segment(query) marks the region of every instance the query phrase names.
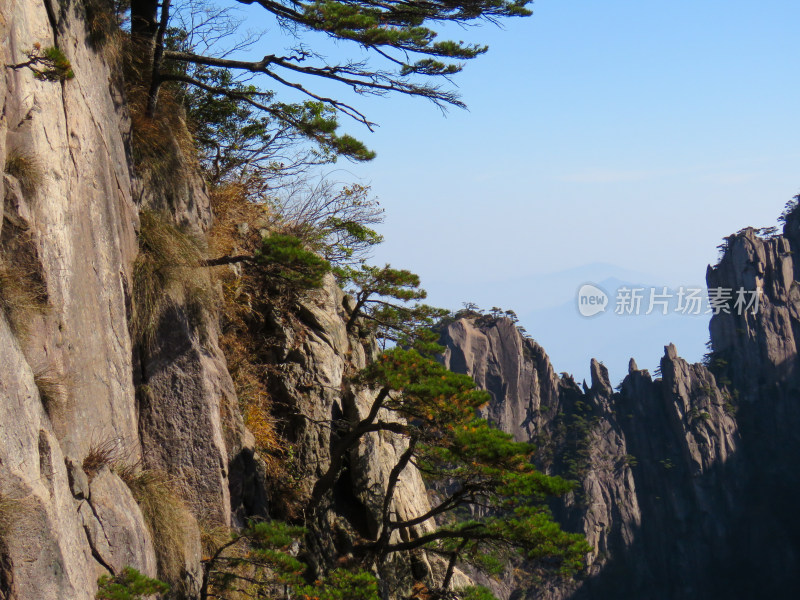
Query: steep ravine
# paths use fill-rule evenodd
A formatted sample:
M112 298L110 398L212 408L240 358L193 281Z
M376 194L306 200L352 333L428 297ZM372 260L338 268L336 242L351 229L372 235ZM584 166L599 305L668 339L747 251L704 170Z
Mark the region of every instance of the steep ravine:
M800 424L797 335L800 309L794 253L800 249L800 215L796 209L788 214L783 235L764 238L749 227L726 239L723 258L707 272L708 288L762 290L758 312L739 315L735 309L712 316L709 366L684 362L673 345L666 346L657 378L630 362L629 373L615 392L602 363L591 361L591 385L578 386L568 375L557 376L543 348L519 332L510 320L472 314L450 323L442 332L447 367L470 375L493 396L485 416L519 439L538 443L537 462L549 471L579 481L574 495L553 508L567 528L584 533L595 548L586 579L576 584L555 583L527 592L525 598L576 599L794 598L800 578L800 528L793 500L800 491L796 465ZM495 587L507 595L513 591L508 584Z

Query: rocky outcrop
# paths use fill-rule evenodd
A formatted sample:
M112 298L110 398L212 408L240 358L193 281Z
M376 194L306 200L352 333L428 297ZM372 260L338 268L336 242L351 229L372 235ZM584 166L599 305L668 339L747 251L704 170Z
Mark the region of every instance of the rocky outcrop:
M330 466L330 449L336 438L337 425L344 420L353 422L366 417L374 399L375 391L353 387L349 380L377 356L378 349L373 337L361 338L347 332L346 326L352 307L352 299L341 291L331 276L326 276L324 288L301 300L291 309L272 307L273 332L265 338L269 342L274 368L270 385L272 400L278 408L277 416L283 423L283 436L293 447L292 475L297 484L294 491L301 506L307 501L314 483ZM389 475L407 446L406 439L389 432L368 433L349 454L342 472L332 491L321 531L326 532L326 539L320 541L321 554L314 561L328 561L337 556L352 557L354 540L378 540L380 518ZM425 486L417 469L407 468L400 476L390 509L400 518L408 519L428 512L430 506ZM397 579L390 589L393 597L411 588L412 577L423 581L435 568L421 552L411 559L399 559L394 569ZM414 528L418 535L429 531L433 524L426 522ZM383 409L379 417L386 422L397 418Z
M443 335L443 342L446 347L444 358L445 365L456 372L469 373L474 379L478 386L489 391L495 400L485 410L483 415L520 441L530 439L557 413L560 400L559 391L561 383L543 349L533 340L519 335L513 323L508 319L492 320L492 327L481 327L486 318L479 318L478 322L467 320L459 320L447 327ZM515 398L514 402L498 401L506 397Z
M140 509L126 484L105 465L91 480L88 496L78 505L78 513L92 549L93 556L103 569L98 569L98 576L106 570L117 573L127 566L138 565L142 572L152 577L157 575L156 559L153 549L151 536L146 526Z
M591 384L579 388L569 376L553 377L543 393L548 400L545 405L538 391L542 388L516 384L518 373L551 370L547 357L532 340L524 338L507 319L461 319L447 328L443 337L448 349L443 359L453 369L452 355L470 354L470 349L454 348L455 340L493 338L503 335L517 338L516 342L490 345L497 350L484 355L489 364L480 368L495 375L488 417L527 414L537 416L527 422L536 424L527 438L521 437L514 423L498 423L519 438L538 441L539 452L536 458L542 469L578 481L575 491L554 509L566 528L584 533L595 551L589 556L587 578L579 585L554 585L530 592L529 598L695 598L698 573L708 573L729 551L719 535L735 507L735 478L727 465L740 444L737 426L713 375L702 365L690 365L678 357L674 346L667 347L661 364L662 378L654 381L648 372L639 370L633 361L618 393L614 390L602 363L592 361ZM506 390L536 390L517 399ZM511 382L505 382L503 365L512 364ZM521 408L501 409L495 405L520 404ZM469 336L452 335L452 332L469 331Z
M539 442L538 463L545 470L577 481L575 493L553 508L566 528L584 533L594 548L585 579L577 584L551 583L527 592L528 598L712 598L793 597L800 558L798 519L788 500L800 491L800 481L793 463L800 454L800 422L797 341L800 305L793 256L800 246L800 214L789 211L783 236L761 236L750 227L728 238L719 264L707 270L708 287L733 290L728 303L710 321L712 351L706 366L682 361L673 345L666 347L657 379L631 362L628 374L615 392L602 363L591 362L592 383L579 389L568 375L556 376L543 350L532 340L520 334L509 320L468 313L442 330L443 360L450 369L473 375L477 383L493 395L485 415L518 439ZM760 293L757 310L736 306L737 291ZM510 596L514 587L507 582L496 590Z
M240 415L224 408L236 405L235 391L221 351L208 335L201 341L198 327L192 325L186 306L176 305L165 312L157 338L156 347L143 353L141 377L139 388L139 426L143 448L143 463L147 468L163 471L179 480L184 496L196 513L209 523L231 525L231 507L228 471L230 462L248 445ZM228 415L228 423L223 422L224 415ZM226 445L226 424L229 441Z

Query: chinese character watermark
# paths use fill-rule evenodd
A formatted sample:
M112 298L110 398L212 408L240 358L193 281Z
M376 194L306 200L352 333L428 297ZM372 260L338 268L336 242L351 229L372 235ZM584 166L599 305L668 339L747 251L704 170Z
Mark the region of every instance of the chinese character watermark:
M617 290L615 314L639 314L641 306L642 293L644 292L644 288L628 288L624 286Z
M761 289L749 290L742 287L738 289L721 287L711 288L707 290L701 287L680 287L673 289L666 287L650 287L622 286L616 290L614 297L614 314L622 316L634 315L669 314L697 315L708 314L733 314L737 315L756 314L759 309L762 293ZM578 309L581 315L588 317L605 312L610 306L610 298L606 292L594 284L584 284L578 291Z

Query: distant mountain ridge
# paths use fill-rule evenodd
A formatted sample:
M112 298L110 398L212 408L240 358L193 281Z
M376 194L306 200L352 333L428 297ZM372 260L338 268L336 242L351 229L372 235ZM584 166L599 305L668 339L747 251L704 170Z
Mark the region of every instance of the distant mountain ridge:
M652 288L705 287L699 276L697 281L672 281L660 276L604 262L595 262L559 271L500 280L494 283L464 281L448 284L447 295L432 299L441 305L452 306L468 300L486 311L498 304L505 309L513 309L528 332L547 349L557 371L571 373L578 379L589 378L589 360L594 356L602 357L613 381L618 382L625 376L628 360L634 356L640 365L653 369L658 365L664 343L673 343L688 360L700 360L706 351L709 315L691 316L677 314L621 317L613 315L613 304L607 312L587 320L578 313L576 301L577 293L582 284L590 283L603 288L609 295L613 303L615 291L622 286Z
M793 258L800 248L800 216L796 210L787 216L783 236L766 239L749 227L730 237L719 264L707 270L707 286L764 291L758 313L721 313L711 318L711 351L706 364L691 364L679 357L675 345L667 345L656 377L631 359L625 378L615 392L606 366L592 359L589 384L580 385L569 375L558 376L542 345L520 333L510 319L467 316L451 323L442 331L443 362L454 371L467 373L493 395L485 416L518 439L535 441L540 449L535 460L543 470L578 481L575 492L554 509L567 527L585 534L594 547L587 579L576 584L551 583L529 591L524 597L539 600L641 600L794 598L800 582L800 520L794 506L800 487L796 464L800 454L800 293L797 286L800 263ZM516 582L510 575L494 589L503 598L523 598L514 590Z

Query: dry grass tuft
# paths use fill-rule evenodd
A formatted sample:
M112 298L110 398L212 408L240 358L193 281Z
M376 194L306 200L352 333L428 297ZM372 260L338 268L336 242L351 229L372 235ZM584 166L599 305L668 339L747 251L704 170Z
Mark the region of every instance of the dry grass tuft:
M228 363L228 368L232 378L245 424L254 436L256 446L270 473L276 476L284 476L281 465L285 446L285 442L277 432L276 420L272 413L272 406L267 387L267 376L263 366L258 364L257 354L254 354L252 345L254 341L232 331L226 331L221 337L220 341Z
M71 378L52 365L41 366L34 369L34 381L39 393L41 401L48 415L52 415L53 411L65 405L69 396L69 390L71 382Z
M269 204L250 202L251 192L245 184L235 183L225 183L212 189L210 195L211 205L215 219L213 227L209 234L209 247L214 256L253 252L260 247L264 228L272 228L274 217L270 212Z
M16 334L23 335L27 333L32 321L36 316L44 314L48 307L46 289L34 272L16 264L12 264L0 258L0 309L6 316Z
M263 350L263 339L247 324L248 316L251 321L257 319L248 306L237 303L236 293L232 288L237 285L243 285L238 277L233 281L224 281L223 286L223 298L222 313L225 326L220 339L220 345L225 355L229 372L232 378L237 395L240 410L247 428L254 436L256 447L266 467L268 477L272 480L285 482L288 478L285 469L286 442L279 434L267 383L268 377L267 366L261 362L260 355Z
M269 484L272 489L278 511L287 515L299 514L299 505L289 459L291 452L287 443L280 434L272 399L269 393L270 371L274 360L265 342L272 334L271 326L267 321L270 305L284 301L271 295L264 277L260 277L250 265L245 264L232 267L218 267L215 274L222 284L223 294L221 309L222 333L220 341L237 394L240 409L247 427L253 433L260 458L264 463ZM211 190L211 199L216 220L208 238L215 255L248 254L259 248L264 229L272 227L272 217L266 205L252 202L250 190L240 185L225 185Z
M201 520L199 522L200 537L202 546L202 554L204 558L210 557L224 544L231 540L232 533L231 528L223 524Z
M82 467L89 478L90 482L103 466L108 466L113 468L117 464L119 447L117 441L113 439L109 439L102 442L91 445L82 463Z
M134 165L148 188L165 191L172 190L186 181L188 173L194 176L198 171L197 150L184 118L185 111L177 91L168 84L161 85L155 116L151 118L146 115L146 106L149 89L149 76L142 77L142 68L132 64L133 74L126 79L131 118L131 145Z
M142 180L146 189L163 194L180 190L188 180L199 172L196 146L186 123L181 85L168 82L162 84L159 91L156 113L152 118L146 115L146 110L152 77L150 60L153 51L148 44L136 41L123 28L114 36L115 52L119 53L127 103L130 111L131 125L131 146L134 169ZM96 13L88 22L90 32L94 29L102 30L108 17ZM107 0L90 0L91 3L102 3Z
M20 528L24 529L27 525L26 520L34 510L35 506L35 502L31 496L20 498L11 498L0 494L0 540L19 533Z
M260 286L261 279L252 275L246 267L240 268L219 268L217 274L223 286L222 310L225 327L220 341L235 385L240 406L246 425L254 435L258 448L270 463L272 454L280 452L283 445L277 433L267 390L265 367L257 362L262 343L258 332L261 315L253 304L266 293ZM214 189L211 196L215 222L209 236L211 246L216 254L252 253L259 247L262 237L261 230L269 224L268 211L264 205L249 201L249 192L244 185L228 184Z
M246 426L254 436L256 446L270 476L276 480L285 479L286 474L283 468L283 460L285 453L286 443L278 433L276 420L272 412L272 404L267 388L267 376L264 366L259 364L257 353L253 346L259 343L254 339L246 337L240 332L228 330L221 336L220 341L236 391L240 409Z
M31 153L18 149L10 149L6 157L4 168L5 173L15 177L19 182L23 192L27 196L34 196L44 181L44 169L42 164L38 157Z
M117 66L125 51L125 47L128 36L122 29L124 18L120 9L124 6L116 0L83 0L86 12L86 24L88 35L88 41L93 48L102 52L109 64L113 67Z
M166 308L173 303L185 304L189 309L190 315L212 312L219 301L207 269L201 265L205 254L203 245L198 239L172 223L168 215L146 210L141 212L141 226L139 234L140 251L134 265L133 278L133 308L131 327L134 338L149 347L155 338L161 316Z
M135 467L117 467L116 472L125 481L139 505L152 538L158 564L159 577L179 589L182 584L184 574L186 549L196 523L178 492L176 481L160 471L142 470Z

